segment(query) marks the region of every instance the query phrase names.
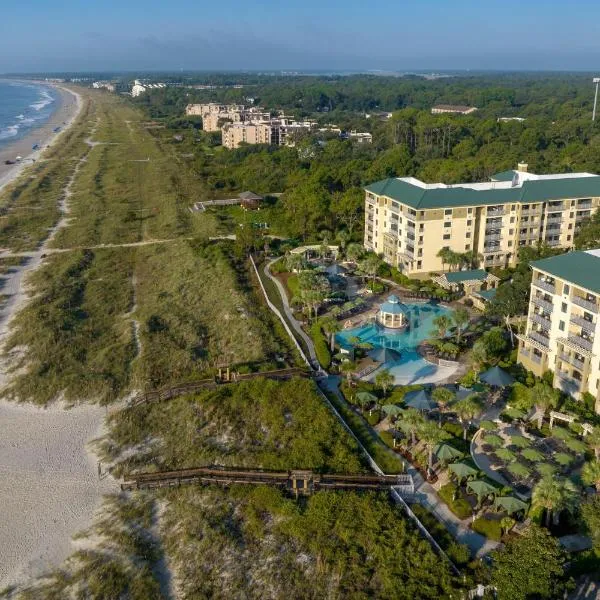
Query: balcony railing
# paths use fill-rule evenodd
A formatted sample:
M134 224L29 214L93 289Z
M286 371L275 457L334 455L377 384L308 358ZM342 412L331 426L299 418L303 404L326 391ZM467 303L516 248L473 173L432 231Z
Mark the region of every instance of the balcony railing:
M549 292L553 294L555 293L555 285L554 283L550 283L544 280L538 278L533 280L534 285Z
M488 208L487 212L487 216L489 217L502 216L506 213L504 208Z
M558 355L560 359L574 366L580 370L584 370L585 366L584 362L570 355L563 352Z
M529 210L525 210L521 211L521 216L527 216L525 217L536 216L541 216L542 212L541 209L527 209Z
M580 307L595 313L598 313L599 309L598 304L590 301L580 296L574 295L571 300L576 305Z
M546 212L548 213L553 212L557 212L565 209L565 207L564 203L560 202L556 203L548 203L546 207Z
M579 335L571 333L567 337L568 341L590 352L592 351L593 346L593 342Z
M533 313L530 318L534 322L539 324L545 328L549 330L551 326L551 322L550 318L536 313Z
M549 246L553 247L555 246L559 246L561 243L560 239L550 239L546 238L545 241L545 243Z
M541 344L547 348L549 348L549 337L545 336L538 332L534 331L530 331L528 335L530 338L536 341Z
M484 240L485 242L500 241L504 238L503 237L500 233L494 234L489 234L486 232Z
M532 296L531 300L534 304L535 305L541 308L542 308L548 312L551 313L553 309L553 303L546 300L540 297Z
M592 208L592 204L591 200L588 200L584 201L579 201L577 205L577 210L590 209Z
M577 315L572 315L570 319L571 323L575 324L581 327L586 331L590 333L595 333L596 327L595 323Z
M406 221L406 226L411 229L414 229L416 224L410 221Z

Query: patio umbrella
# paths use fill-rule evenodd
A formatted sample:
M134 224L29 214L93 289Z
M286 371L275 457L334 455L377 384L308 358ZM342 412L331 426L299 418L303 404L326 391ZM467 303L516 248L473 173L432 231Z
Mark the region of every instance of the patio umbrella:
M420 390L412 391L405 394L404 398L406 406L423 411L429 411L434 409L438 406L431 398L429 393L422 389Z
M368 356L375 361L382 363L394 362L400 359L401 356L400 353L392 349L386 348L380 348L378 347L368 352Z
M365 405L370 403L377 402L377 397L371 393L366 391L360 391L356 393L356 398L361 404Z
M502 387L510 385L515 381L514 377L499 367L495 366L484 372L479 375L479 380L486 383L489 385L496 387Z
M466 463L462 462L455 463L448 464L448 469L454 473L461 480L468 477L474 476L479 472L476 468Z
M467 489L471 491L476 494L480 498L491 494L495 494L499 491L497 488L484 480L473 480L467 484Z
M447 462L455 459L462 458L463 453L452 446L448 444L444 443L440 443L435 447L434 452L435 456L442 462Z
M528 508L528 504L514 497L510 496L503 496L499 497L496 497L494 501L494 507L496 510L503 509L509 514L513 514L522 510L526 512Z
M385 414L389 416L395 416L403 412L403 409L397 405L393 404L383 405L382 409Z

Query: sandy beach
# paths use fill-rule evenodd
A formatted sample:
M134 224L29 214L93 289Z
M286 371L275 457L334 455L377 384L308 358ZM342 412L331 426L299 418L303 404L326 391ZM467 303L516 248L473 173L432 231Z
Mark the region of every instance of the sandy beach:
M23 138L0 146L0 190L19 176L24 169L40 158L46 148L60 140L62 132L70 126L79 112L81 100L79 96L66 88L57 85L53 86L59 93L58 107L48 121L41 126L33 129ZM22 160L13 165L5 165L6 160L14 161L17 156L21 156ZM40 150L32 151L32 147L35 143L40 145ZM60 132L53 132L56 127L60 127Z
M88 447L88 442L102 434L106 409L97 406L83 405L66 410L58 404L46 409L28 405L14 404L0 400L0 501L2 508L0 519L0 590L8 585L21 584L61 564L74 550L72 536L91 525L95 510L101 506L102 494L117 491L118 483L110 476L99 477L97 460ZM0 310L0 347L4 346L11 320L28 300L27 276L41 264L45 248L59 229L65 225L72 185L82 162L82 157L65 189L61 202L62 217L52 230L42 246L31 253L27 262L4 277L4 290L9 297ZM52 144L60 142L60 134L53 134L52 129L60 125L64 132L79 114L82 103L79 95L61 88L63 103L49 122L31 134L36 141L47 135L44 149L50 139ZM14 180L30 164L30 160L11 167L1 165L0 188ZM4 354L0 359L0 389L8 382ZM11 155L25 147L31 148L31 140L26 138L10 146Z

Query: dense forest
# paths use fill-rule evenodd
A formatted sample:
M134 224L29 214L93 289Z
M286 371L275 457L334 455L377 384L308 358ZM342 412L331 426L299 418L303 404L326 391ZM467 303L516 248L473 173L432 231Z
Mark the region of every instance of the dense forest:
M538 173L585 171L600 172L600 126L591 120L593 88L587 75L503 75L498 74L426 80L420 77L387 77L365 76L331 77L250 77L245 88L221 87L209 90L174 87L148 91L135 101L168 127L153 133L180 146L181 156L188 160L203 186L205 198L224 197L245 189L265 194L283 192L283 198L270 216L288 235L317 239L319 232L343 229L356 236L363 228L352 216L362 212L362 186L390 176L414 176L428 182L454 183L487 180L493 173L515 167L520 160L528 163L531 171ZM248 98L270 109L317 119L321 124L334 123L343 128L372 132L373 144L359 144L330 135L308 136L298 139L294 147L247 146L231 151L220 147L220 134L201 132L199 118L185 118L186 103L207 101L248 102ZM440 102L475 105L480 110L469 115L431 115L430 106ZM524 121L498 121L500 117L516 117ZM391 118L382 117L377 111L393 111Z

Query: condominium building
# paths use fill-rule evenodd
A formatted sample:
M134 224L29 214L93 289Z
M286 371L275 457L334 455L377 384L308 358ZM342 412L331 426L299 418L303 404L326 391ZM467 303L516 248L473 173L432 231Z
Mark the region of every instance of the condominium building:
M462 115L470 114L478 110L476 107L472 107L460 105L456 105L440 104L441 105L436 105L431 108L431 113L434 114L464 114Z
M222 128L222 145L230 149L234 149L239 147L243 143L252 144L287 145L294 146L294 134L303 131L309 131L316 125L313 121L300 122L292 121L286 118L279 118L277 119L268 119L257 121L229 123L224 124Z
M220 131L224 122L230 122L234 123L243 122L256 122L270 119L270 113L264 111L258 107L246 107L243 105L231 104L206 103L208 104L189 104L186 108L186 116L201 116L203 121L203 130L211 132Z
M543 242L558 248L572 248L574 235L583 221L597 210L600 203L600 176L587 173L539 175L528 172L526 164L520 163L518 169L495 174L490 182L446 185L441 183L428 184L411 177L385 179L366 186L364 246L383 256L384 260L409 275L423 276L448 269L438 254L440 249L446 247L457 253L471 252L481 256L480 267L515 266L520 247Z
M533 262L529 312L525 332L517 336L519 340L518 361L539 377L548 370L554 372L554 386L578 398L587 391L596 398L596 411L600 413L600 249L596 250L571 252Z

